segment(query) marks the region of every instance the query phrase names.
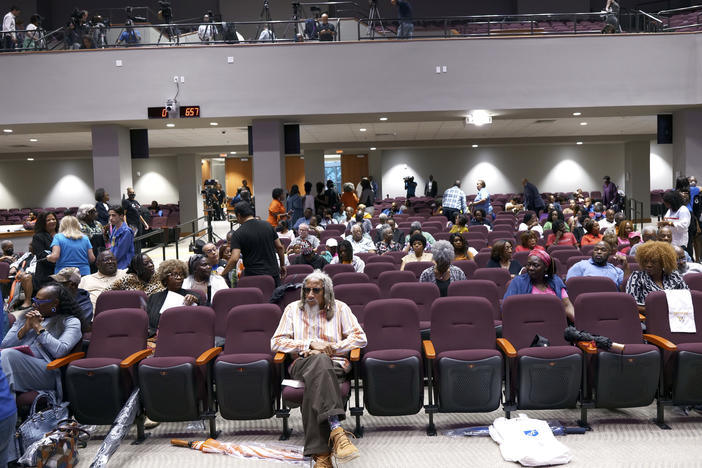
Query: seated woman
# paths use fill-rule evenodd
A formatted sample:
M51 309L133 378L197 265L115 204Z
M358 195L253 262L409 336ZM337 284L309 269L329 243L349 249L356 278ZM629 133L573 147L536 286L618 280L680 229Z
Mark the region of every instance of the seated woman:
M467 226L468 220L465 215L457 215L455 223L451 228L449 232L450 234L457 233L464 233L469 231Z
M348 240L343 240L338 243L337 249L338 255L332 258L330 263L335 264L339 263L344 264L349 264L353 265L355 272L363 272L365 267L365 262L357 256L353 254L353 248L351 244Z
M523 266L513 259L512 260L513 250L512 242L508 240L498 240L492 244L491 257L486 266L488 268L502 268L508 270L512 277L519 274Z
M516 214L524 209L524 205L520 203L519 204L519 199L517 197L513 197L505 203L505 211L510 211Z
M165 288L154 273L155 270L153 262L148 255L142 254L133 257L128 267L126 275L112 283L109 290L140 290L145 292L148 296L161 291Z
M57 219L54 213L48 212L43 212L38 214L34 228L34 233L29 250L35 255L36 263L33 275L27 272L21 273L19 279L21 282L24 292L24 301L18 308L25 309L31 307L31 301L33 294L46 284L50 282L49 276L54 274L55 265L47 260L47 251L50 252L53 238L56 234L58 226Z
M188 262L188 269L189 275L183 282L183 288L196 291L206 300L202 305L211 306L213 298L217 292L228 287L224 278L216 274L212 274L212 268L207 261L207 259L204 255L196 254L191 256Z
M636 251L636 258L641 270L632 272L626 283L626 292L634 297L640 313L645 313L645 298L651 291L682 289L689 289L682 277L677 270L677 258L673 246L666 242L656 241L649 241L638 247Z
M95 256L89 239L81 232L79 220L72 216L65 216L60 223L59 233L54 236L51 245L51 253L46 257L48 261L55 263L55 269L54 274L56 274L65 267L75 267L79 269L82 277L90 274L90 264L95 263Z
M402 259L400 270L404 270L406 264L411 262L426 261L432 261L433 257L431 253L425 252L427 241L425 237L421 234L415 234L410 237L409 241L412 251Z
M584 227L585 233L581 240L581 246L589 245L593 245L598 243L603 240L603 236L600 232L600 227L598 222L591 219L585 219L583 227Z
M526 272L512 279L506 292L504 298L514 295L525 294L545 294L554 295L562 301L568 321L574 321L574 308L568 297L565 285L561 279L555 272L555 265L550 256L545 250L532 250L529 255L525 266Z
M520 244L516 247L515 252L530 251L535 249L544 250L544 247L538 244L539 236L535 231L524 231L520 233L519 240Z
M629 234L634 231L634 226L631 220L625 219L620 222L616 229L616 233L618 242L618 250L627 255L630 249L632 245L629 238Z
M153 336L156 334L161 314L166 310L173 307L204 304L204 300L197 291L191 290L187 290L182 287L187 274L187 269L185 263L179 260L171 259L161 263L158 269L157 276L164 289L150 296L147 303L147 312L149 319L149 336Z
M76 216L80 223L80 229L83 234L87 236L90 241L93 248L94 254L97 254L105 248L104 231L103 225L97 220L97 211L94 205L90 204L82 204L78 210Z
M547 221L543 225L543 230L547 230L552 229L555 233L556 229L554 227L554 222L558 220L565 222L564 216L562 212L555 209L549 210Z
M454 248L450 242L441 240L435 243L432 255L435 265L424 270L421 274L419 280L421 282L430 282L434 283L438 286L441 298L447 296L449 284L454 281L466 280L465 273L459 268L450 264L454 259Z
M539 237L543 236L543 229L539 223L538 217L532 213L526 213L524 216L523 221L519 224L518 229L519 232L524 231L533 231L538 233Z
M52 283L38 290L32 302L33 308L17 319L0 344L0 348L4 348L0 354L0 359L3 371L7 377L10 389L15 392L25 392L35 390L44 390L51 391L60 390L61 375L58 370L50 371L46 369L46 365L53 360L68 355L81 340L81 318L82 311L67 289L58 283ZM28 346L30 353L25 353L13 348L20 346Z
M281 220L278 224L276 228L277 233L279 238L285 238L289 239L292 243L296 238L294 233L292 229L290 229L289 222L286 220Z
M392 229L387 225L381 232L381 241L376 243L376 253L381 255L387 252L398 251L402 250L402 246L394 240L394 233Z
M449 242L453 245L454 249L454 260L473 260L475 255L477 254L477 251L471 247L468 246L466 241L463 236L459 233L452 233L449 238Z
M477 209L473 212L473 216L470 222L470 226L480 225L484 225L488 227L488 230L492 230L492 225L490 221L486 217L486 212L482 209Z
M567 231L566 223L560 220L556 220L553 224L553 233L548 236L546 244L548 248L552 245L567 245L576 246L578 245L577 240L573 234Z

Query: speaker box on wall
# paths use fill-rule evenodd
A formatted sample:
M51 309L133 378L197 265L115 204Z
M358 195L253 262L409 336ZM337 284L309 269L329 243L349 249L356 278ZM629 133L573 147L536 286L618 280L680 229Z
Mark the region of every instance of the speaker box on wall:
M144 159L149 158L149 154L148 133L147 129L130 129L130 135L131 157L133 159Z
M658 114L657 117L657 144L673 144L673 114Z
M249 156L254 154L253 145L253 139L252 126L248 126L247 128L248 136L248 152Z
M289 125L284 125L284 154L300 154L300 130L298 124L291 124Z

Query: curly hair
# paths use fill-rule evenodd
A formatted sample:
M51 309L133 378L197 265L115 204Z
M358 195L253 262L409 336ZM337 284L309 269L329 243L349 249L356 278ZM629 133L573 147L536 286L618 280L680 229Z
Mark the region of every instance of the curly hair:
M663 193L663 203L670 205L670 209L673 211L678 211L684 203L682 194L677 190L671 190Z
M426 248L427 241L425 237L421 234L412 234L412 235L409 240L409 243L411 247L415 242L419 241L418 242L422 243L423 247Z
M650 241L640 245L636 250L635 254L638 264L642 265L645 263L658 261L660 263L664 273L668 275L677 269L677 256L672 245L666 242L656 241Z
M168 276L174 273L180 273L184 280L188 275L188 271L187 267L185 263L179 260L175 259L171 259L163 262L159 265L157 273L158 278L162 285L165 286L167 285Z
M455 256L455 251L453 245L447 241L439 240L432 246L432 250L433 260L438 263L450 264L454 260Z
M625 226L630 226L631 227L631 231L634 231L634 226L632 221L627 219L625 219L621 221L617 227L616 232L618 237L622 237L622 235L626 234L627 236Z

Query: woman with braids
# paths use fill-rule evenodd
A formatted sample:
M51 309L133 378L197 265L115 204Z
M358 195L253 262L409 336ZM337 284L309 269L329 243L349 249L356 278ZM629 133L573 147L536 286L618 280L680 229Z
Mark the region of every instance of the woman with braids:
M641 270L632 272L626 284L626 292L634 297L637 303L640 313L645 313L645 298L651 291L682 289L689 289L682 277L677 270L677 256L672 245L666 242L658 241L648 241L636 249L636 258Z
M7 377L11 392L24 392L36 390L57 391L61 398L61 386L60 371L50 371L46 369L48 363L69 354L82 338L80 318L82 314L80 307L66 288L57 283L52 283L38 290L32 301L32 308L20 316L2 340L0 358L3 371ZM29 352L24 352L14 348L25 345Z
M153 262L148 255L142 254L134 256L130 263L125 276L117 280L110 286L109 290L140 290L145 292L148 296L161 291L165 288L154 274L155 270Z
M572 304L568 297L565 285L561 279L555 272L555 265L550 256L545 250L533 250L529 253L525 267L526 273L519 275L512 279L506 292L504 298L514 295L527 294L540 294L553 295L557 297L562 301L566 316L570 321L574 321L574 309Z

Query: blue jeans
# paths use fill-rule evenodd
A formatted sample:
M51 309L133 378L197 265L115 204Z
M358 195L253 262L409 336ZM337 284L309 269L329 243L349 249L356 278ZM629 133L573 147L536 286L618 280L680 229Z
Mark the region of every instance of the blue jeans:
M8 459L9 453L14 453L16 450L8 451L10 444L15 444L15 429L17 414L13 413L12 415L0 421L0 434L7 434L8 436L0 437L0 467L5 467L11 460Z
M412 22L406 21L408 22L400 22L397 33L397 37L400 39L408 39L413 37L414 26Z

